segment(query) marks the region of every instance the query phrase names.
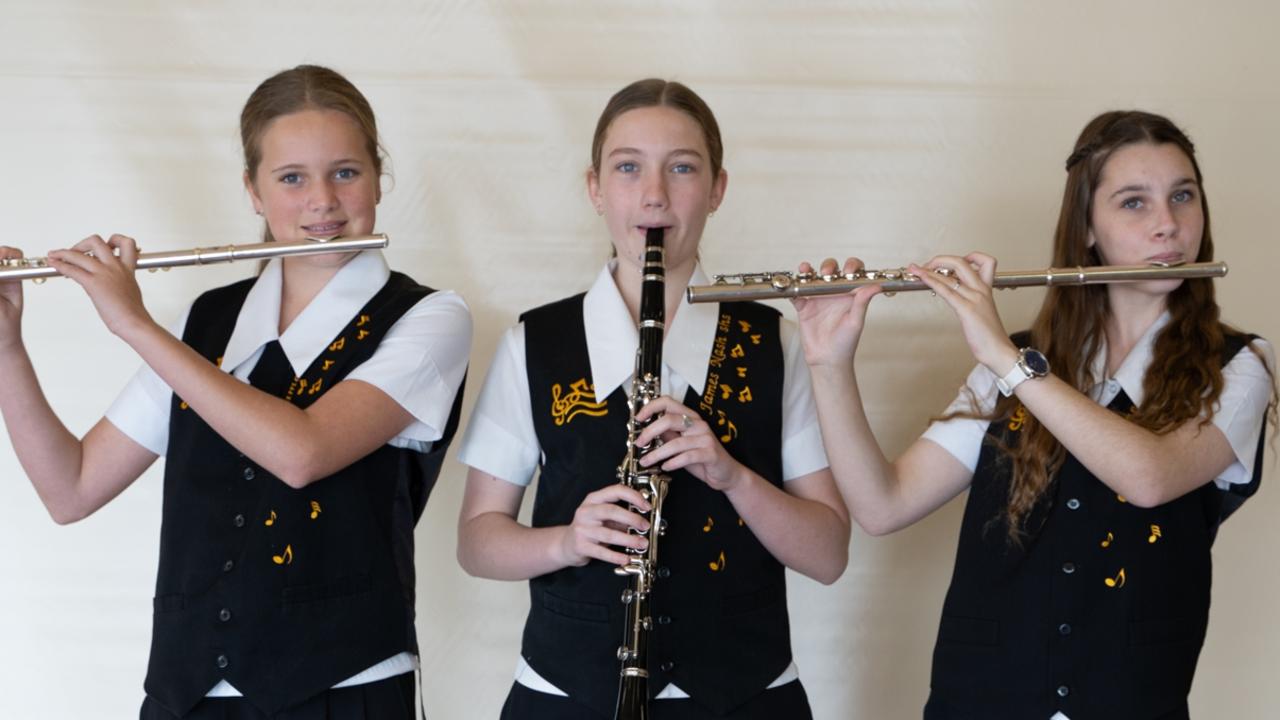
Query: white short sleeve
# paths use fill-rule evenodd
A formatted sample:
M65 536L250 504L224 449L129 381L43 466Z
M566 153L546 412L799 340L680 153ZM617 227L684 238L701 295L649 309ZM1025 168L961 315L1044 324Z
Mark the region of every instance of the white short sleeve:
M165 455L167 448L172 389L144 362L105 413L106 419L132 440L159 456ZM183 336L191 307L189 304L176 322L168 328L169 332L179 339Z
M1223 369L1224 387L1211 422L1226 436L1237 459L1215 481L1220 488L1227 489L1230 485L1250 482L1252 478L1263 418L1271 398L1272 377L1267 368L1275 368L1274 350L1267 341L1258 338L1251 346L1265 357L1265 362L1247 347L1238 352Z
M526 486L531 482L542 455L533 422L526 361L524 325L521 323L507 330L500 340L461 443L458 457L462 463L513 484Z
M990 421L980 418L957 418L933 421L921 437L938 444L972 472L976 470L977 463ZM944 416L956 412L974 413L982 416L989 413L995 408L998 391L995 382L995 376L984 366L979 364L971 372L955 398L943 413Z
M791 480L821 470L829 466L825 452L813 397L811 380L796 325L792 320L781 318L779 332L784 351L784 370L782 408L782 442L781 447L783 480Z
M383 391L412 415L416 420L398 435L396 439L430 443L441 438L459 386L467 369L472 335L472 323L469 310L463 299L453 291L441 290L420 300L390 328L371 357L352 370L345 379L365 382Z

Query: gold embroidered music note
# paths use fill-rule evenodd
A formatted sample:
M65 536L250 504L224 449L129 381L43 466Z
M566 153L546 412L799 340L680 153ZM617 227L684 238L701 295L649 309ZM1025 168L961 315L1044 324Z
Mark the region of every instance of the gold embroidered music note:
M313 395L319 392L321 389L324 378L317 378L311 385L307 392L308 395Z
M711 531L714 525L714 519L710 516L707 517L707 522L702 529L704 533Z
M314 501L310 501L310 509L311 507L310 518L313 520L315 520L321 512L321 507L318 502L313 500Z
M736 367L737 376L740 378L746 378L747 374L747 367Z
M740 320L738 322L742 333L749 333L752 326L749 322Z
M321 370L326 371L334 365L334 361L329 359L325 359L323 363Z
M363 314L361 314L358 321L355 325L356 327L360 327L364 325L370 321L370 316Z
M1021 429L1025 423L1026 419L1026 409L1021 405L1018 406L1011 416L1007 426L1010 431L1017 431Z
M738 432L736 427L733 422L728 420L725 412L721 410L717 410L718 419L717 426L725 428L725 432L718 436L722 443L727 443L736 438Z
M359 329L356 339L360 341L369 335L369 331L363 329Z
M738 401L741 403L748 403L752 402L753 398L749 387L745 387L738 395Z
M332 352L335 352L343 349L345 345L345 337L341 337L331 344L328 349Z
M1122 568L1114 579L1109 577L1104 579L1105 585L1110 588L1120 588L1124 586L1126 581L1125 570Z
M722 399L729 399L733 392L732 386L722 383L720 386Z
M1107 536L1101 543L1101 548L1106 548L1110 546L1114 540L1114 536L1111 532L1107 532Z
M762 335L758 334L755 334L750 336L751 343L758 346L761 342Z
M1150 527L1151 533L1148 538L1148 543L1153 544L1160 538L1162 537L1161 529L1159 525L1153 524Z
M745 351L741 344L737 344L730 350L730 357L737 358L741 358L745 356Z
M287 545L282 555L276 555L272 557L273 562L278 565L291 564L293 558L293 554L291 549L291 545Z
M718 561L711 561L709 564L709 568L714 572L721 571L725 566L725 555L722 550L719 555Z
M277 517L277 513L272 509L268 518L264 521L264 525L269 527L274 525L275 521Z

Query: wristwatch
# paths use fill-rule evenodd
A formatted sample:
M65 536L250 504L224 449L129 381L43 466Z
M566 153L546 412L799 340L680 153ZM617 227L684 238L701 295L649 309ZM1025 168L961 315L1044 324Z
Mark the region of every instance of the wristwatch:
M1016 387L1026 380L1044 377L1049 374L1050 368L1047 358L1038 350L1031 348L1022 348L1012 369L1002 377L996 378L996 385L1004 397L1011 395Z

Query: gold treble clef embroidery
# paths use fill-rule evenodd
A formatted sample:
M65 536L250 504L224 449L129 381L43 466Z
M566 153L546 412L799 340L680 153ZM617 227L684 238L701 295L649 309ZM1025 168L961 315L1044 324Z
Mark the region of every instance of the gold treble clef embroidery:
M594 417L607 416L607 402L595 402L595 395L593 387L583 377L570 384L570 392L562 396L562 387L559 383L553 384L551 391L552 399L551 414L557 426L564 425L575 417L581 414Z

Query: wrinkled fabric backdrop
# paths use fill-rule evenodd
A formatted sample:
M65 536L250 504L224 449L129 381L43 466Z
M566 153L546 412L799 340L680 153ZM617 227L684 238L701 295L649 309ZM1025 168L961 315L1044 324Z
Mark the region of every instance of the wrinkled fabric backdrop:
M460 291L477 321L466 409L478 391L499 333L524 309L586 288L608 253L607 234L585 197L583 180L594 122L610 94L631 80L654 75L685 81L706 98L724 129L727 201L707 226L702 258L709 273L792 268L801 260L859 253L871 267L895 267L939 253L984 249L1009 269L1045 267L1071 143L1086 120L1104 109L1140 107L1173 116L1198 144L1221 259L1232 271L1217 287L1226 320L1280 342L1274 188L1280 153L1274 132L1280 107L1273 33L1280 9L1268 2L796 2L741 0L714 2L274 2L4 0L0 48L0 149L6 243L38 256L93 233L131 233L147 251L257 241L260 229L242 186L236 123L241 105L259 80L303 61L332 65L365 91L378 115L391 161L377 228L391 236L390 262L423 282ZM7 446L0 450L0 718L136 718L147 655L161 497L160 463L102 512L68 528L53 525ZM903 532L878 540L854 529L848 570L832 588L790 577L795 654L818 718L917 718L927 692L931 648L952 564L962 500ZM511 681L527 602L526 584L470 579L455 563L455 525L465 472L451 461L418 528L418 610L428 714L434 719L495 717ZM1273 556L1280 545L1276 457L1270 453L1263 492L1225 527L1217 543L1213 615L1191 702L1198 717L1271 718L1280 702L1280 625L1272 609L1280 582ZM876 300L859 362L870 417L887 453L901 452L946 403L973 363L948 309L925 293ZM82 291L67 281L27 286L25 338L51 402L73 432L83 433L97 420L139 363L130 350L104 329ZM198 291L249 275L252 265L177 270L141 277L148 307L161 322L171 323ZM1040 290L1001 293L1000 307L1010 331L1026 326L1041 298Z

